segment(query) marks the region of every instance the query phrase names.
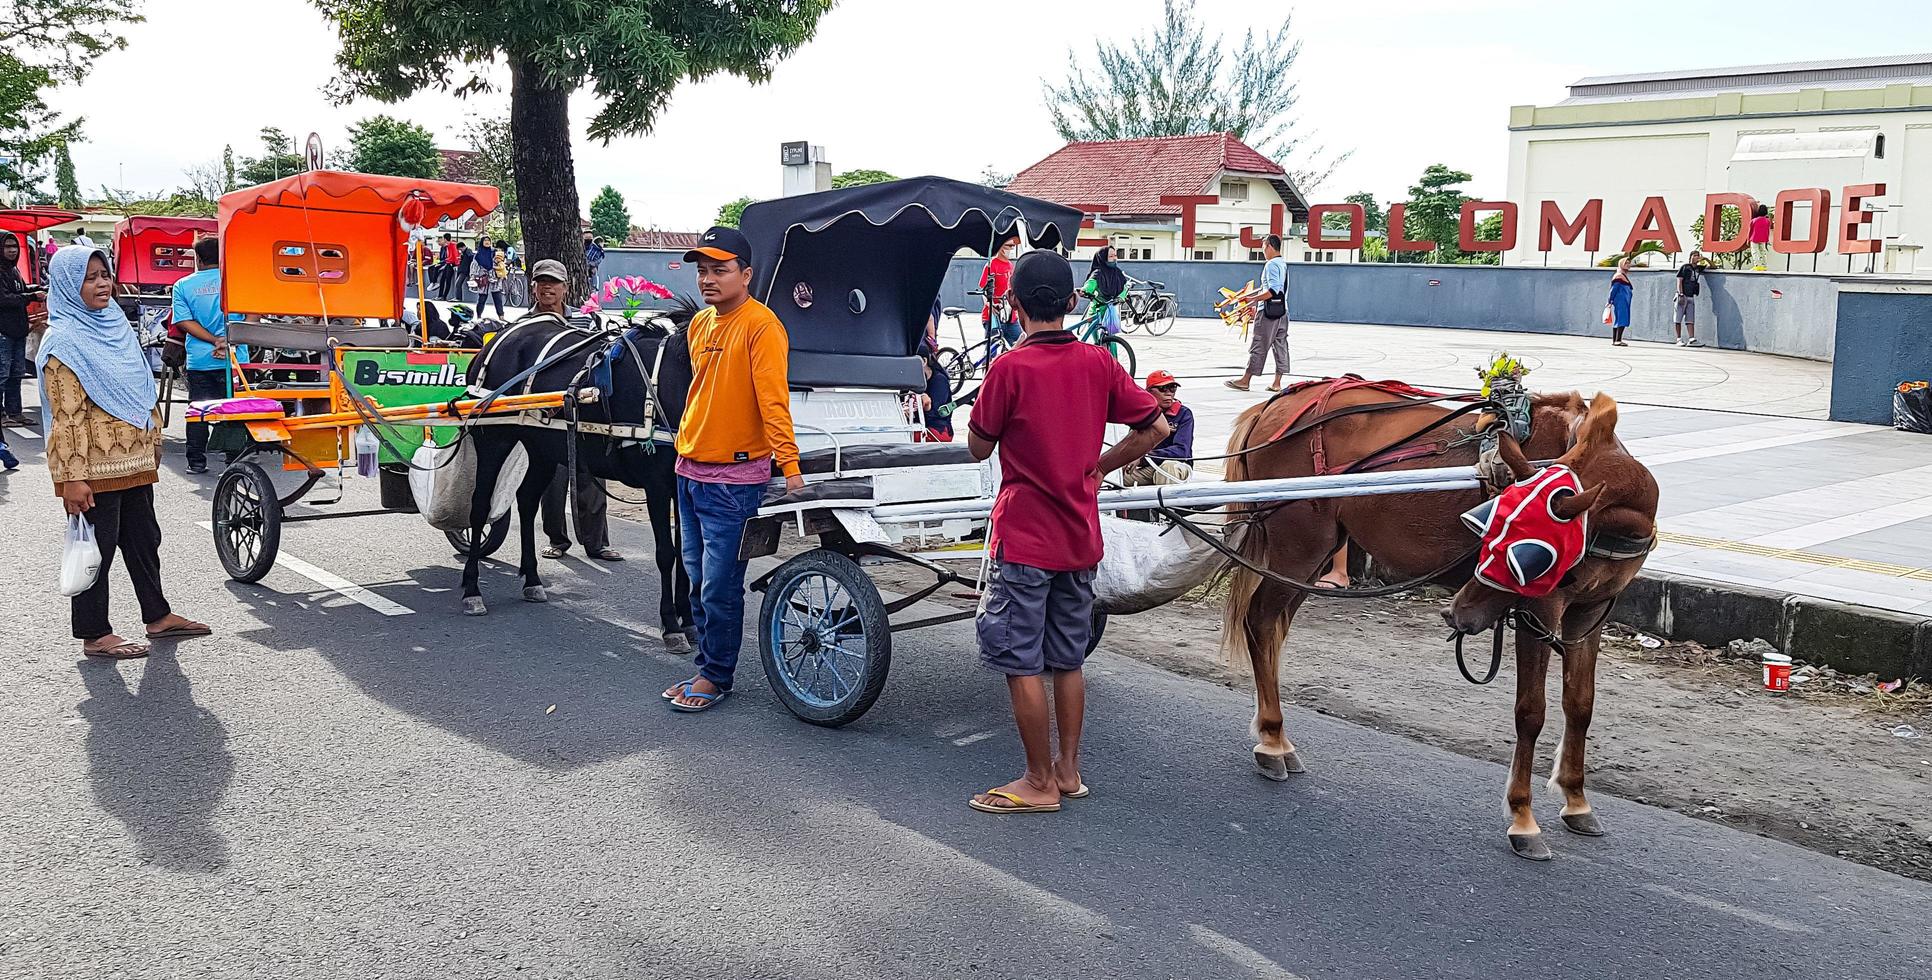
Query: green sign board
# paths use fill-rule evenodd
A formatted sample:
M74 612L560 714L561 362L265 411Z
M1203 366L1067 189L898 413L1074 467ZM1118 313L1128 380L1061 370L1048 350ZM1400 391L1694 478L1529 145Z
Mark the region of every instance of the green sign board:
M339 352L341 374L359 391L383 408L439 404L464 396L467 389L465 378L475 351L440 349L370 349L345 349ZM385 443L379 453L380 463L407 462L390 451L390 442L412 454L423 442L425 426L397 423L383 432ZM447 444L457 435L454 425L429 428L438 444Z

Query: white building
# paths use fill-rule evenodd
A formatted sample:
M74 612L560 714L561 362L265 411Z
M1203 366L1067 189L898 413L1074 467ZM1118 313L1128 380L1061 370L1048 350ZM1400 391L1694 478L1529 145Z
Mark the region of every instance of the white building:
M1521 208L1517 245L1504 257L1507 265L1580 265L1619 252L1648 197L1662 196L1686 251L1696 243L1690 227L1703 215L1706 193L1738 192L1769 205L1780 191L1817 187L1829 192L1832 212L1825 252L1814 255L1774 255L1769 268L1780 271L1932 273L1932 169L1932 55L1910 55L1585 78L1569 86L1569 98L1553 106L1511 108L1508 197ZM1603 201L1601 246L1595 255L1555 240L1547 256L1538 248L1542 201L1554 201L1570 219L1592 198ZM1879 255L1842 256L1835 248L1846 186L1872 183L1886 184L1886 193L1865 203L1875 216L1858 237L1883 241Z
M1293 261L1349 261L1352 253L1344 250L1313 251L1295 232L1306 223L1309 207L1283 167L1226 132L1200 135L1070 143L1017 174L1006 190L1099 213L1095 228L1082 231L1082 241L1108 240L1125 260L1262 260L1259 245L1249 246L1240 239L1243 228L1253 229L1257 241L1275 226L1277 208L1284 241L1283 254ZM1192 244L1184 242L1183 215L1189 206L1195 212ZM1162 197L1202 198L1190 206L1162 202ZM1083 245L1075 255L1089 256L1095 248Z

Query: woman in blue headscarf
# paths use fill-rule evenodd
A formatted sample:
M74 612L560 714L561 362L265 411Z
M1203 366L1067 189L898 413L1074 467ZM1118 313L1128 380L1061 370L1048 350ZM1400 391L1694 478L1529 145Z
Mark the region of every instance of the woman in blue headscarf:
M93 586L71 600L72 629L88 656L127 660L148 655L149 644L115 635L109 621L108 577L117 551L121 554L139 601L148 640L209 635L209 627L174 615L162 591L159 553L160 529L155 513L153 487L158 478L161 433L154 376L130 324L113 301L114 281L105 252L89 246L70 246L55 252L48 270L48 329L35 359L40 380L46 458L55 487L69 515L79 515L92 524L102 560Z

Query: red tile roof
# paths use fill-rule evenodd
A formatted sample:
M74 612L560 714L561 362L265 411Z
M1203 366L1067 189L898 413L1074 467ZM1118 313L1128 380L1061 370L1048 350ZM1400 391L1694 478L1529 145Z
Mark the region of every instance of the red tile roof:
M1179 215L1179 207L1159 203L1160 196L1214 193L1209 184L1222 170L1269 176L1293 211L1305 212L1305 206L1282 167L1230 134L1224 133L1071 143L1017 174L1006 190L1063 204L1106 204L1113 215Z

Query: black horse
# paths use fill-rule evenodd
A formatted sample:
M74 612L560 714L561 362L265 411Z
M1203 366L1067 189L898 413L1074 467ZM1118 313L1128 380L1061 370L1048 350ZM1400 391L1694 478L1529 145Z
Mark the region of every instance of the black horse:
M469 385L494 391L533 366L553 360L504 393L566 391L575 402L574 418L585 426L642 426L653 421L658 432L669 436L682 417L693 373L684 329L697 309L687 300L671 311L643 313L616 338L605 332L574 327L555 316L529 316L497 331L472 362ZM675 452L669 443L593 431L578 432L575 454L595 476L644 491L660 575L660 622L666 648L679 652L688 651L693 633L689 585L675 534ZM541 497L560 467L568 467L572 448L567 429L535 425L476 425L468 431L476 443L477 475L471 510L471 542L485 542L492 491L513 447L522 444L529 456L529 469L516 494L525 601L548 601L538 573L535 528ZM464 558L463 597L465 614L482 616L487 610L479 590L480 547L472 546ZM569 407L549 415L560 420L572 416ZM599 391L595 398L578 397L589 389Z

